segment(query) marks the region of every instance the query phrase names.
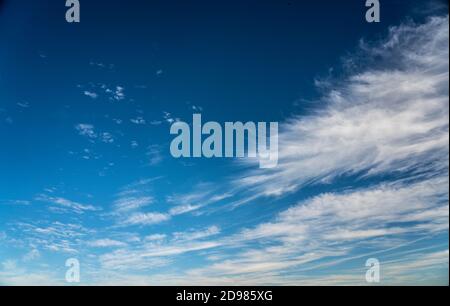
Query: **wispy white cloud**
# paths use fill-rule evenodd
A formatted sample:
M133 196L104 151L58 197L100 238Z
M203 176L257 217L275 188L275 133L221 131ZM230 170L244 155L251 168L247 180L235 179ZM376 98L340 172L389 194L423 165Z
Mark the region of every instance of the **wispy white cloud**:
M147 147L147 150L146 154L148 161L148 166L152 166L157 165L162 162L164 158L163 156L161 147L158 145L151 145Z
M181 120L178 118L173 117L173 116L170 112L164 111L163 114L163 118L166 123L171 124L175 122Z
M110 100L120 101L125 99L124 87L120 86L116 86L114 90L110 91L112 92L112 97L111 95Z
M22 108L29 108L30 106L31 105L27 102L20 102L16 104L18 105L17 106L21 107Z
M138 117L130 119L131 122L137 125L144 125L146 124L146 120L143 117L139 116Z
M93 99L94 99L98 98L98 94L94 92L86 90L86 91L83 92L85 96L87 96Z
M206 250L217 247L219 243L206 241L202 242L191 242L187 244L165 244L155 243L155 241L151 241L147 244L138 249L132 250L126 249L122 249L100 256L100 261L103 268L118 270L126 270L133 269L133 267L147 268L157 266L166 265L170 263L172 258L179 255L191 252Z
M130 144L133 149L139 147L139 143L136 141L135 140L131 141L131 144Z
M31 204L31 201L27 200L0 200L0 204L13 205L26 206Z
M92 124L81 123L76 125L75 124L75 129L78 131L79 135L83 136L89 139L89 141L93 143L97 140L98 140L104 143L110 143L108 144L114 143L115 139L113 135L111 133L107 132L97 132Z
M83 204L76 202L60 197L54 197L43 194L39 195L34 199L37 201L45 202L54 205L56 205L79 214L80 214L91 211L97 211L101 209L99 208L89 204Z
M174 239L179 241L183 241L196 240L205 238L216 235L220 233L220 229L219 227L214 225L209 227L204 230L202 230L198 231L198 230L183 232L177 232L173 233Z
M166 221L170 219L170 215L162 213L156 212L148 212L146 213L140 212L136 213L134 213L129 216L124 220L124 224L127 225L151 225L160 223Z
M105 143L113 143L114 141L114 137L110 134L112 133L107 132L103 132L102 134L101 132L101 141Z
M169 213L174 216L193 212L199 213L199 210L211 204L219 202L230 198L234 195L233 191L222 192L215 185L206 183L200 183L191 191L187 193L181 194L177 194L171 195L166 197L166 201L170 204L175 205L169 209Z
M84 240L88 235L92 235L94 231L86 228L79 224L55 222L51 222L41 221L42 222L29 223L19 222L12 224L12 230L21 233L21 240L14 241L13 244L30 246L34 249L74 254L83 250L82 245L84 244Z
M44 269L41 271L30 271L18 266L17 262L13 260L7 260L2 263L0 271L0 285L5 286L23 286L56 285L62 285L63 281L59 278L54 273L47 271Z
M107 64L102 62L90 61L89 65L95 67L103 69L114 69L115 65L113 64Z
M117 195L117 199L113 202L112 211L109 215L114 217L116 221L116 225L120 227L135 226L146 226L161 223L170 220L171 218L170 214L153 211L148 211L144 208L156 202L155 198L151 194L152 188L152 184L162 177L154 177L156 178L143 179L123 187Z
M337 194L323 194L294 206L280 213L273 221L261 224L253 228L244 230L233 236L220 239L220 245L226 248L236 248L242 250L201 269L194 269L188 274L197 277L227 277L230 281L243 275L259 275L259 282L264 279L264 273L274 273L279 276L285 272L306 269L312 270L336 265L353 259L351 254L358 250L363 241L368 249L383 250L383 245L391 239L405 238L407 234L414 234L424 238L448 231L448 179L435 179L429 181L412 184L403 184L397 183L387 186L382 185L376 187ZM362 254L354 258L366 257L371 254ZM330 260L333 258L340 258L340 260ZM322 263L315 265L320 259Z
M383 174L402 174L431 175L448 170L448 120L449 114L448 93L448 17L433 18L427 23L417 26L405 25L391 28L389 39L365 49L364 56L371 59L375 54L382 61L354 74L330 88L321 101L316 102L324 107L305 116L295 117L282 124L279 139L279 160L278 167L265 172L258 169L236 181L237 185L263 196L278 196L295 191L308 184L331 182L338 177L353 175L368 177Z
M79 133L80 135L85 136L91 139L95 139L98 136L94 129L94 126L90 124L80 123L75 126L75 128Z
M106 239L102 239L90 241L87 244L92 247L99 248L118 247L123 247L127 245L126 243L117 240L113 240L108 238Z
M145 237L145 240L148 241L160 241L164 240L167 236L166 234L151 234L153 235L149 235Z
M118 199L114 202L114 207L117 212L124 212L137 209L151 204L154 202L154 198L150 196L145 196L141 197L122 197Z
M38 259L41 255L38 249L35 248L23 256L23 260L26 261L30 261Z
M86 85L78 85L77 87L83 90L83 94L93 99L97 99L101 97L104 97L113 102L118 101L122 101L126 99L125 90L123 86L118 85L114 86L101 83L92 83L92 82Z

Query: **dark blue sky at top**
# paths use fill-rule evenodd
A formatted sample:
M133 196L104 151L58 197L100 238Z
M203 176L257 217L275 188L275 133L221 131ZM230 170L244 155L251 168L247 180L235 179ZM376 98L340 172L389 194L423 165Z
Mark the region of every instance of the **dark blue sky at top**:
M81 1L81 24L70 24L65 21L65 1L24 1L4 0L0 13L0 107L10 114L17 103L27 101L32 105L32 112L16 111L13 115L16 124L4 125L0 130L2 140L1 163L3 194L14 196L27 190L31 196L49 184L60 182L81 187L96 185L96 190L102 190L102 184L90 174L99 170L91 165L74 162L67 157L67 151L82 147L85 141L74 132L74 125L81 122L95 123L96 127L110 129L111 122L104 117L134 117L143 112L148 121L161 119L162 112L167 111L183 120L191 121L192 112L186 105L199 105L203 107L203 120L228 121L281 121L293 115L306 112L311 105L298 101L313 100L318 94L314 86L314 78L328 75L329 68L339 69L342 56L354 51L360 38L374 39L386 33L388 26L404 21L405 16L420 16L421 1L390 0L382 2L382 24L368 24L364 18L366 9L362 0L344 1L114 1ZM90 82L120 85L125 88L128 102L108 105L97 103L82 95L77 85ZM135 158L124 159L121 166L116 167L115 187L148 174L148 168L136 168L134 162L145 155L140 151ZM166 125L156 131L128 130L127 133L140 137L146 145L166 143L171 139ZM111 160L130 153L105 151L102 156ZM113 69L94 69L89 62L115 64ZM179 171L177 165L168 164L156 175ZM106 192L111 188L111 181L105 180L103 187ZM163 70L162 76L155 75L157 70ZM208 171L201 172L203 180ZM140 89L141 84L147 86L145 90Z
M149 84L152 88L152 101L143 102L155 109L187 101L210 107L211 116L241 116L245 119L260 118L283 119L283 111L289 111L293 101L301 97L306 99L314 95L311 91L314 78L326 73L330 67L336 67L340 57L353 50L355 43L362 37L371 38L388 25L398 23L411 8L418 6L411 0L382 1L382 24L368 24L364 18L365 9L363 0L347 1L117 1L81 1L82 20L80 24L67 24L64 19L64 1L8 1L4 3L4 12L1 20L2 50L1 65L3 89L14 94L21 92L20 100L42 96L49 103L56 103L48 97L49 87L68 96L74 89L72 84L93 81L97 77L130 84ZM116 65L115 73L105 76L103 70L98 77L86 63L92 60ZM154 84L154 70L163 69L166 76ZM39 63L38 53L48 55L49 63Z

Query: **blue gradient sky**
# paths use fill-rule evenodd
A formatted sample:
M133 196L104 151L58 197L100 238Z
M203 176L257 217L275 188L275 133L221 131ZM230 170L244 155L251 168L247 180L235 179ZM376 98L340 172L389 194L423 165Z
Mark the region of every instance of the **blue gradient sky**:
M386 265L382 279L383 284L448 284L448 96L448 53L448 7L445 1L382 1L381 24L366 23L364 1L126 1L81 1L81 24L66 23L64 1L8 1L0 1L0 284L64 284L65 260L73 257L81 261L82 284L365 284L365 260L374 256ZM170 124L175 120L192 121L192 113L201 113L205 121L280 121L280 167L264 171L251 162L232 159L173 159L170 154Z

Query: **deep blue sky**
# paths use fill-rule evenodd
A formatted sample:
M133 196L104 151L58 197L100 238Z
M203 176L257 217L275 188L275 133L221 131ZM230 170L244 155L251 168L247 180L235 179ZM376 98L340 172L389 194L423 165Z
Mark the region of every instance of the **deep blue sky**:
M383 23L369 25L364 18L364 1L191 1L129 1L125 7L121 1L82 1L82 23L69 25L64 19L65 5L55 5L54 1L5 1L0 27L2 42L0 61L2 106L9 108L20 101L38 101L40 107L29 114L18 114L17 120L26 120L27 124L12 130L2 129L2 136L17 146L8 146L1 152L6 164L15 165L1 170L8 174L7 191L20 184L26 191L44 187L35 183L39 181L57 180L60 164L51 162L58 160L68 168L65 149L73 140L66 137L78 121L102 120L104 114L136 114L136 108L146 112L150 119L158 120L164 110L189 121L191 114L185 110L187 102L202 106L207 120L224 121L281 121L291 114L304 112L307 107L295 107L299 99L309 100L315 97L314 79L328 74L329 68L339 69L341 57L354 50L358 40L364 37L369 39L385 34L387 25L396 24L419 7L415 2L398 0L383 3ZM82 97L76 85L90 82L121 84L136 101L133 105L111 105L107 110ZM90 61L115 65L113 70L96 69L89 65ZM165 139L145 132L155 144ZM23 186L23 175L29 177L30 186ZM147 85L149 90L140 90L132 87ZM164 70L161 77L155 76L157 70Z

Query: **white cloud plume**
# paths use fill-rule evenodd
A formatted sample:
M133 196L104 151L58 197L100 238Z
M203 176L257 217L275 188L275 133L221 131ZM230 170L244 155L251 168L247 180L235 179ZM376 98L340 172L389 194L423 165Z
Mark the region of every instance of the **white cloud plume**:
M145 213L140 212L138 213L134 213L127 217L124 221L124 225L151 225L160 223L166 221L170 219L170 215L162 213L155 212L151 212Z
M122 197L118 199L114 202L114 207L117 212L125 212L138 209L144 207L153 203L154 202L154 198L149 196L143 196L141 197Z
M82 123L76 125L75 128L79 133L81 136L85 136L89 138L94 139L98 136L94 129L94 126L90 124L86 124Z
M98 98L98 94L97 93L86 90L86 91L83 92L85 96L87 96L93 99L94 99Z
M32 261L37 259L40 258L41 254L40 254L39 250L34 248L29 252L23 256L23 260L26 261Z
M107 239L109 238L105 239L101 239L87 242L89 243L87 244L92 247L100 248L115 247L123 247L127 245L126 243L117 240Z
M99 208L89 204L83 204L76 202L60 197L54 197L43 194L42 194L40 195L39 195L35 198L37 201L46 202L51 204L60 206L62 208L67 209L79 214L90 211L97 211L101 209Z
M340 176L355 175L366 177L382 174L407 174L412 172L418 175L431 175L444 172L448 169L448 154L449 138L448 119L449 115L448 90L449 73L448 68L448 17L437 17L420 26L403 25L391 28L389 38L385 41L370 48L364 54L370 58L375 54L384 60L375 66L359 72L340 82L329 91L320 102L323 107L307 116L297 116L281 126L279 138L279 167L265 173L258 170L238 180L237 184L261 195L276 196L295 191L303 186L314 183L327 183Z
M196 240L205 238L216 235L220 233L220 228L217 226L211 226L203 230L197 231L177 232L173 233L174 239L179 241L183 241Z
M19 222L13 225L13 230L22 233L23 236L20 241L11 241L8 243L13 244L21 245L24 243L36 249L45 250L53 252L74 253L78 253L82 248L83 241L88 235L92 235L93 231L78 224L56 222L43 222L27 223Z
M138 117L130 119L131 122L137 125L144 125L146 124L146 120L143 117L139 116Z
M114 143L115 139L113 135L111 133L107 132L97 132L93 124L80 123L75 126L75 129L78 131L79 135L83 136L88 138L90 142L94 143L97 139L102 142L107 143Z

